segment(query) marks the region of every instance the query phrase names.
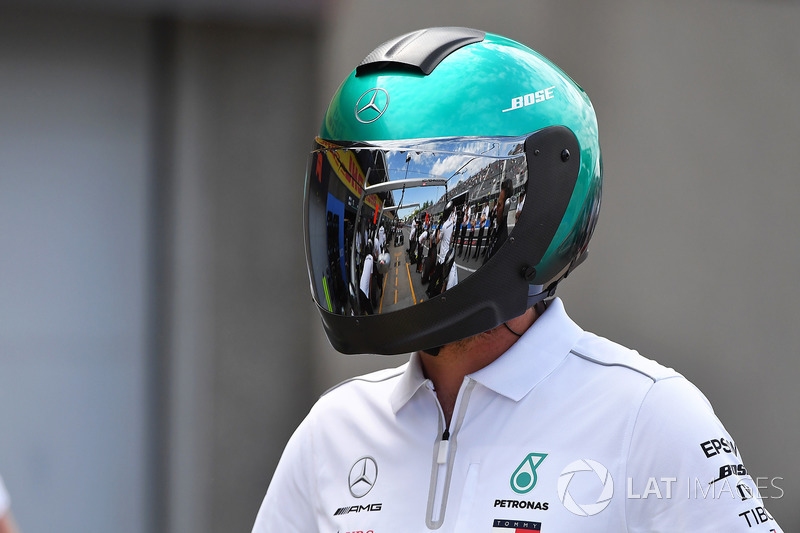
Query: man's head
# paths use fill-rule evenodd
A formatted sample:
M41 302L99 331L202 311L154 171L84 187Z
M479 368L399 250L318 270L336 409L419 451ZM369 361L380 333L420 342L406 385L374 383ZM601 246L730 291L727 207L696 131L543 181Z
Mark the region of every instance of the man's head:
M451 200L452 201L448 201L442 213L442 223L443 223L449 219L455 208L453 201Z
M541 55L510 39L466 28L431 28L397 37L374 49L342 83L330 103L307 168L305 201L307 258L311 288L333 346L344 353L399 353L439 346L492 329L553 294L559 281L582 259L593 230L600 204L602 173L595 113L587 96L565 73ZM391 222L419 212L425 221L446 220L446 205L457 196L480 210L491 202L499 190L504 202L518 189L527 194L526 206L508 238L482 266L456 262L458 283L435 297L419 302L419 279L408 269L391 269L398 295L377 314L365 316L357 301L329 302L328 277L342 278L345 284L357 283L360 273L355 250L340 247L351 240L339 236L337 247L324 222L329 212L357 226L364 218L375 224Z

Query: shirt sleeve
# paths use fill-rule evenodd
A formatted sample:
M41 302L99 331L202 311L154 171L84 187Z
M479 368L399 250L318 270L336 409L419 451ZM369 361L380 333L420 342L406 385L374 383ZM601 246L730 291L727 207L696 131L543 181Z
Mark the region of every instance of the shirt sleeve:
M0 477L0 518L6 515L10 507L10 498L3 481L2 477Z
M626 493L626 513L629 533L691 531L695 533L729 532L780 533L781 529L767 509L752 475L745 467L737 445L718 419L705 396L682 376L656 381L642 403L632 435L627 466Z
M271 481L255 521L252 533L273 533L277 531L284 533L314 533L319 531L317 521L317 511L314 504L314 496L317 492L314 486L313 467L314 455L312 451L310 415L302 422L288 442Z

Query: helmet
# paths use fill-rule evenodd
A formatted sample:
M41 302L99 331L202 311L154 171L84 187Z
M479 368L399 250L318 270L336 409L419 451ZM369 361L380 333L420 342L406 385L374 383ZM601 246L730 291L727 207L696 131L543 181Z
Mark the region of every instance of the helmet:
M380 274L386 274L389 272L391 260L390 254L386 252L379 253L377 269Z
M446 204L442 213L442 219L444 220L448 219L453 212L454 208L454 202L451 200Z
M601 195L602 167L595 112L585 92L552 62L524 45L504 37L468 28L447 27L419 30L385 42L368 55L342 83L331 100L307 164L304 206L307 263L311 289L329 339L339 352L393 354L434 348L492 329L553 294L558 283L583 260L598 215ZM380 303L369 316L354 296L364 261L354 236L343 229L413 219L430 225L430 246L420 244L414 252L416 268L409 268L403 248L390 245L387 251L394 264L384 277ZM494 228L466 229L461 219L447 218L454 205L487 205L497 200L502 190L506 200L515 194L526 193L525 209L516 218L513 211L503 210ZM432 275L437 256L446 257L457 247L467 249L465 256L457 255L451 269L452 281L425 300L421 279ZM473 257L482 247L493 249L490 258ZM345 220L331 232L326 220ZM349 290L333 293L328 287L345 285ZM348 294L348 301L332 301Z

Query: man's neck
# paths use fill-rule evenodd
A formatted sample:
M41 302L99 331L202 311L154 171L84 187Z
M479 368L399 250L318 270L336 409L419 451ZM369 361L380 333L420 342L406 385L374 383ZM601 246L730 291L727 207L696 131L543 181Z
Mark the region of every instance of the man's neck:
M528 329L540 315L531 307L522 315L507 322L508 328L503 325L489 331L444 346L435 357L423 351L419 352L424 373L432 382L444 414L447 427L449 427L458 394L465 376L475 372L495 361L517 341L518 337L509 328L515 332L521 334Z

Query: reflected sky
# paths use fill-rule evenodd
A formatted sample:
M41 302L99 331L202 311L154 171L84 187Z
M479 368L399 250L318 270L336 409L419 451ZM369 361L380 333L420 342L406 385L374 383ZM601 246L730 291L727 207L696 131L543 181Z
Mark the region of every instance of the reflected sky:
M490 175L488 168L497 161L511 157L521 156L523 139L515 138L486 139L464 138L456 138L447 140L421 141L410 145L407 140L403 146L393 142L377 143L373 147L382 151L389 180L438 178L447 180L447 191L453 192L458 185L473 178L484 179ZM396 190L392 199L400 206L399 213L400 217L407 217L419 207L410 207L403 209L403 205L416 204L420 206L426 202L436 202L446 194L444 188L440 187L434 193L434 188L409 188Z

